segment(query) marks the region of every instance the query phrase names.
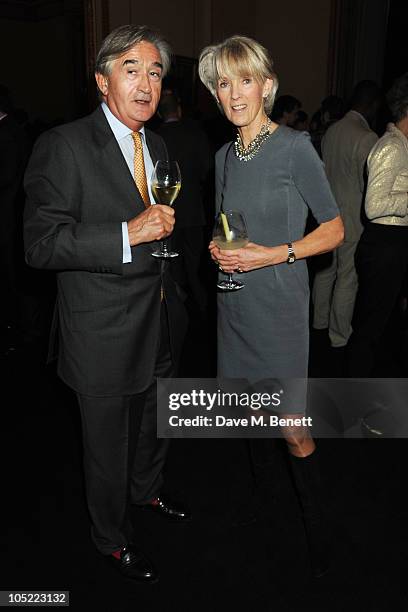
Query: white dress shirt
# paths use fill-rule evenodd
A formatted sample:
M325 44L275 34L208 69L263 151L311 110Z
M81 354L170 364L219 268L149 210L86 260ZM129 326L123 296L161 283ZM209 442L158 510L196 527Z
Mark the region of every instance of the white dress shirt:
M104 101L101 106L104 113L126 162L133 179L134 179L134 142L132 136L132 130L120 121L110 110ZM147 146L144 127L138 131L141 135L147 183L150 201L154 202L153 195L151 189L151 178L154 168L152 160ZM132 259L128 233L127 222L122 222L122 233L123 255L122 263L130 263Z

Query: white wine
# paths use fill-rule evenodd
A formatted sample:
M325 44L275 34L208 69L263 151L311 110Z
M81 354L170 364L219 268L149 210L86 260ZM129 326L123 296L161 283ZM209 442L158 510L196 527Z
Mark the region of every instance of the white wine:
M152 182L151 188L154 196L157 203L171 206L177 197L180 190L181 184L177 183L168 187L160 186Z
M244 238L239 238L228 241L225 237L221 236L217 236L213 238L213 239L216 244L220 249L227 250L233 250L244 247L248 244L248 239Z

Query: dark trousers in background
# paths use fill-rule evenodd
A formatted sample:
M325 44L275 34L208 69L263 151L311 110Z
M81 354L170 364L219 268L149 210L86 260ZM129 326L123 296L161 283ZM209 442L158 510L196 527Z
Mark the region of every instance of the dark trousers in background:
M368 377L372 376L378 346L399 296L408 272L408 227L384 225L370 223L364 230L357 248L355 261L359 285L352 323L353 332L348 343L347 356L347 372L350 377Z
M184 227L178 228L177 224L172 235L171 240L172 248L181 254L177 259L173 261L173 278L187 291L194 302L197 309L202 313L206 312L208 304L208 298L207 291L202 281L202 275L200 269L203 256L207 256L209 261L209 255L207 252L207 244L204 243L204 226L198 226Z
M91 530L92 538L99 551L108 555L134 540L134 531L130 518L130 504L148 504L159 494L163 483L162 473L169 444L169 440L157 439L156 424L156 383L155 379L145 392L131 396L115 397L94 397L77 395L79 403L82 421L84 456L84 469L87 499L92 525ZM161 309L161 334L156 361L155 378L172 376L174 372L170 352L169 333L165 303L163 301Z

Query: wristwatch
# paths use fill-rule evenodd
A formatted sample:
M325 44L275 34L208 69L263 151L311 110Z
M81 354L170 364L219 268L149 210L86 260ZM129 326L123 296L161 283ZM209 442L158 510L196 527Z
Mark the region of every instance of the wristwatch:
M287 242L288 250L288 254L287 263L289 264L293 264L296 260L296 256L291 242L289 242L288 244Z

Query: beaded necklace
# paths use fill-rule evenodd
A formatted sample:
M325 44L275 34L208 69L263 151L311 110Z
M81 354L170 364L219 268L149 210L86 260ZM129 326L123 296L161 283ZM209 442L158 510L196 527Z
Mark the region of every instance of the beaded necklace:
M273 122L269 119L262 127L260 131L254 139L249 143L247 147L244 147L239 133L238 131L234 145L234 150L236 155L240 161L248 161L254 157L258 153L260 149L262 144L268 139L271 134L269 128Z

